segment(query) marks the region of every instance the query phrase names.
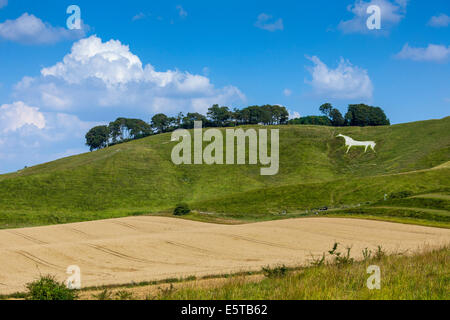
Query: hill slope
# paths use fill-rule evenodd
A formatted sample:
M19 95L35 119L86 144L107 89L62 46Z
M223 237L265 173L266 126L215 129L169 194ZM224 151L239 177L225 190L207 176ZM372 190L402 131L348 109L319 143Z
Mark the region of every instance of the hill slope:
M176 143L170 142L170 134L159 135L118 145L102 150L66 158L5 175L0 175L0 227L20 226L79 221L169 210L179 202L185 201L200 209L224 212L229 211L256 214L261 211L299 210L318 205L351 204L367 201L378 201L387 193L406 189L416 193L433 191L449 188L449 169L445 166L438 170L427 171L398 175L402 173L430 169L450 161L450 116L444 119L426 121L383 127L360 127L340 128L309 126L280 126L280 173L275 176L260 176L260 166L240 165L189 165L176 166L170 161L171 150ZM357 140L373 140L377 142L377 153L369 152L365 153L358 147L345 154L344 140L336 138L337 133L348 135Z

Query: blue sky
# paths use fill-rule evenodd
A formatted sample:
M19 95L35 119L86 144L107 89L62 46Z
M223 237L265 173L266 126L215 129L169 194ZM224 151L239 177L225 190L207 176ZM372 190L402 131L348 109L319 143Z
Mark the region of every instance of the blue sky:
M393 123L448 117L450 108L450 6L449 0L285 1L82 1L52 1L0 0L0 173L10 172L24 167L87 151L84 145L84 135L91 126L111 121L120 116L141 118L147 121L157 112L171 114L193 111L203 112L214 103L236 107L260 104L280 104L286 106L293 116L318 114L318 107L325 102L330 102L344 113L350 103L366 103L382 107ZM73 3L81 8L82 30L68 30L66 8ZM366 9L371 3L381 8L381 30L368 30Z

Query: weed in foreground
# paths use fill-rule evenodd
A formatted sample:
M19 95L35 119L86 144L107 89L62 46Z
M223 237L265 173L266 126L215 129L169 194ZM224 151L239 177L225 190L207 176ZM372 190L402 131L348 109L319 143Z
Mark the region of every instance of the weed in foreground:
M105 300L112 300L112 293L107 289L102 290L99 294L93 295L93 296L95 299L104 301Z
M117 300L133 300L133 294L130 292L125 290L121 290L117 292L116 293Z
M270 278L278 278L283 277L287 275L289 270L288 269L285 265L281 265L283 266L278 266L271 268L270 266L264 267L263 266L262 271L265 277Z
M74 300L78 297L78 292L67 288L64 283L60 283L56 280L54 276L50 275L46 275L39 278L39 279L26 285L28 291L27 300Z

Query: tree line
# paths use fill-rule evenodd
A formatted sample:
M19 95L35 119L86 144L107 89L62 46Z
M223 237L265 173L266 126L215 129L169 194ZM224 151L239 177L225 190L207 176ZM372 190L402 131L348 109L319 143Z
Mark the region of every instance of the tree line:
M288 124L311 125L319 125L340 127L345 126L377 126L390 125L390 121L383 110L379 107L374 107L363 104L350 104L347 112L344 117L341 112L329 103L326 103L321 105L319 109L323 116L310 116L293 119L288 121Z
M265 125L278 125L287 124L289 118L289 114L286 108L282 106L276 105L250 106L240 110L236 108L232 110L228 107L215 104L208 109L206 116L199 113L189 113L185 114L181 113L174 117L168 116L162 113L155 114L152 118L150 123L137 119L119 118L107 125L97 126L89 130L85 137L86 143L90 148L91 151L109 146L152 135L157 134L175 131L177 129L193 129L195 121L203 121L203 127L232 127L240 125L260 124Z
M285 107L276 105L251 106L241 109L236 108L232 110L228 107L215 104L209 108L206 115L198 113L181 113L173 117L160 113L154 115L149 123L139 119L119 118L107 125L97 126L89 130L85 137L87 146L89 146L91 151L156 134L170 132L180 129L193 129L195 121L203 121L203 127L233 127L243 125L274 125L297 124L336 126L366 126L389 125L390 123L382 109L378 107L373 107L362 104L350 105L347 113L344 118L341 113L330 104L326 102L319 109L323 116L310 116L289 120L289 113Z

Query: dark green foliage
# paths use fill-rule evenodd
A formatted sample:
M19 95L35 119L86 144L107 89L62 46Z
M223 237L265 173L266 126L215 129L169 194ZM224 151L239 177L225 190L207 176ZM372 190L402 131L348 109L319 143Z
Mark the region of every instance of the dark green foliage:
M154 115L151 120L151 125L139 119L118 118L107 126L99 126L91 129L86 135L86 144L93 150L99 149L125 142L146 137L155 133L158 134L174 131L181 128L186 129L190 129L194 128L194 121L201 121L203 127L226 127L249 124L257 124L261 123L267 125L286 124L289 116L289 114L285 107L275 105L253 106L240 110L235 108L232 112L228 107L215 105L208 109L207 117L198 113L189 113L185 116L181 111L176 117L170 117L162 113Z
M325 116L308 116L299 118L289 120L288 124L293 125L316 125L327 126L331 126L331 122L329 118Z
M330 117L331 112L333 109L332 105L330 103L326 103L324 104L319 107L320 112L325 115L325 116Z
M389 195L389 199L400 199L409 197L413 195L414 194L410 191L400 191L398 192L392 193Z
M107 126L97 126L88 131L85 137L86 139L86 145L89 146L91 151L98 149L104 148L108 145L109 135L109 130Z
M188 205L189 204L183 203L179 203L174 210L174 215L180 216L182 215L186 215L190 213L191 211Z
M363 104L359 104L349 105L348 111L344 118L339 110L335 108L329 103L325 103L319 107L320 112L324 115L320 117L316 116L309 116L291 120L290 119L289 124L312 125L321 125L338 127L345 126L373 126L390 125L390 122L381 108L377 107L373 107Z
M78 293L74 290L69 289L62 283L57 282L54 277L50 275L46 275L35 281L27 284L28 294L27 299L32 300L74 300L78 297Z
M222 106L224 107L220 107L220 106L216 104L209 108L208 111L207 116L211 119L214 125L214 126L218 127L223 126L227 126L230 122L233 116L231 111L230 111L228 107Z
M329 116L332 126L338 127L346 125L345 124L345 120L340 111L336 109L332 109Z
M111 139L113 144L119 142L145 137L151 134L152 130L151 126L144 121L139 119L119 118L109 124L110 139Z
M207 119L206 116L203 115L198 113L189 113L183 118L181 127L185 129L190 129L194 128L194 121L202 121L203 125L206 127L211 125Z
M363 104L356 104L352 105L349 105L348 111L345 118L347 125L352 126L377 126L390 125L390 122L387 118L383 110L378 107L374 107Z
M270 278L276 278L283 277L287 275L289 270L288 269L285 265L283 265L281 266L273 267L273 268L269 266L265 267L262 268L262 271L265 277Z
M152 122L152 126L155 130L157 133L161 133L166 132L168 128L170 123L170 119L164 114L160 113L153 116L151 122Z

